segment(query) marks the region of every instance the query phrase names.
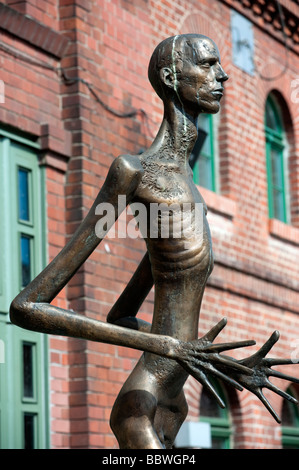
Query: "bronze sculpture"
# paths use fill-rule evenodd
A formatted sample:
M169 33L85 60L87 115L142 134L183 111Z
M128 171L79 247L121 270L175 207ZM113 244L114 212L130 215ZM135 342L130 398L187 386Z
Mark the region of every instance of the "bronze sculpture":
M220 378L240 390L244 387L258 396L277 421L278 417L262 393L265 387L294 402L294 398L274 386L268 379L270 375L297 382L298 380L271 369L272 365L291 364L291 360L271 359L265 357L278 339L279 333L275 332L260 350L249 358L237 360L221 354L226 350L252 345L254 341L213 344L214 340L225 326L226 320L222 320L203 337L197 340L199 314L205 286L213 267L213 254L205 204L193 181L188 160L197 137L197 120L200 113L218 113L223 92L223 84L228 78L221 65L218 49L212 40L202 35L190 34L165 39L154 51L149 66L149 80L164 104L164 117L159 131L150 148L140 155L127 155L118 157L111 166L104 184L87 216L69 242L57 256L12 302L10 311L11 321L21 327L45 333L75 337L129 347L144 351L136 366L119 393L111 414L111 426L121 448L159 449L172 447L176 435L187 414L187 403L182 389L190 373L214 394L220 406L225 406L209 380L209 375ZM127 204L142 203L150 215L150 204L177 205L181 210L168 212L168 221L172 231L168 237L161 237L162 219L157 218L158 236L150 237L149 228L145 236L147 251L131 281L108 314L107 323L96 321L49 304L98 245L118 217L118 195L125 195ZM152 326L139 320L136 313L154 284L155 298ZM94 231L99 219L97 207L110 202L116 213L105 230ZM198 203L205 207L200 237L196 228L196 214L195 207ZM180 224L182 215L187 215L188 231L179 237L174 235L174 227ZM183 213L187 202L189 212Z

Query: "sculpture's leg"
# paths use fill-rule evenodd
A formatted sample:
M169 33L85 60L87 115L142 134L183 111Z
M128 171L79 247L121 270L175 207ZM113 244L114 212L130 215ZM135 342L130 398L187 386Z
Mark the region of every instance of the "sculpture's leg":
M155 428L162 441L167 449L172 449L174 444L175 439L180 428L187 416L188 412L188 406L183 389L177 397L160 402L158 407L155 419Z
M157 399L149 392L145 390L132 390L121 394L117 399L112 410L110 422L113 431L117 439L121 449L162 449L164 448L154 427L154 420L157 408Z
M127 391L122 390L117 398L112 410L110 422L113 431L117 439L121 449L160 449L164 448L171 449L177 434L188 413L188 407L185 396L182 390L177 397L170 399L163 392L162 388L153 391L143 390L136 387L136 389ZM133 379L129 376L128 383ZM138 368L139 364L137 366L137 373L139 374ZM142 384L137 385L142 387Z
M123 386L114 404L111 415L110 424L121 449L159 449L172 448L175 437L181 425L187 416L188 408L184 393L181 384L177 389L168 382L168 386L164 386L166 377L176 382L177 372L187 377L183 370L173 361L149 354L144 353Z

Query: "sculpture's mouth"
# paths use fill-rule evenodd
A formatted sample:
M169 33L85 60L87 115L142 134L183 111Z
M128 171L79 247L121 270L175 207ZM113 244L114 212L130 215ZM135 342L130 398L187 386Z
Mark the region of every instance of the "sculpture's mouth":
M223 88L219 88L219 89L213 91L212 94L213 96L221 98L223 95L224 90Z

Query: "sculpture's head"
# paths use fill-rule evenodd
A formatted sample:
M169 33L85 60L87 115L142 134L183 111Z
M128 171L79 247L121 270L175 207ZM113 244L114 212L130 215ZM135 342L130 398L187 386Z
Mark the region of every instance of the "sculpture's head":
M185 35L174 36L166 39L159 44L154 51L149 64L148 74L150 82L157 93L164 103L170 100L174 101L181 105L185 111L191 114L202 112L211 113L215 113L219 111L220 105L220 100L223 94L223 82L229 78L221 66L219 52L217 47L211 39L205 36L197 34L183 34Z

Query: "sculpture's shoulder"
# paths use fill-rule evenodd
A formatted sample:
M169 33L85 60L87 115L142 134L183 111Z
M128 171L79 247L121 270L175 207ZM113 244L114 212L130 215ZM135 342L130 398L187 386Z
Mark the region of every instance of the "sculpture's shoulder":
M112 171L116 172L124 176L126 174L130 175L133 174L133 175L142 174L144 170L139 158L137 155L119 155L113 162L111 166Z
M118 192L121 191L125 194L127 194L135 191L142 177L144 170L137 155L119 155L111 164L107 178L106 183L111 189L116 188Z

